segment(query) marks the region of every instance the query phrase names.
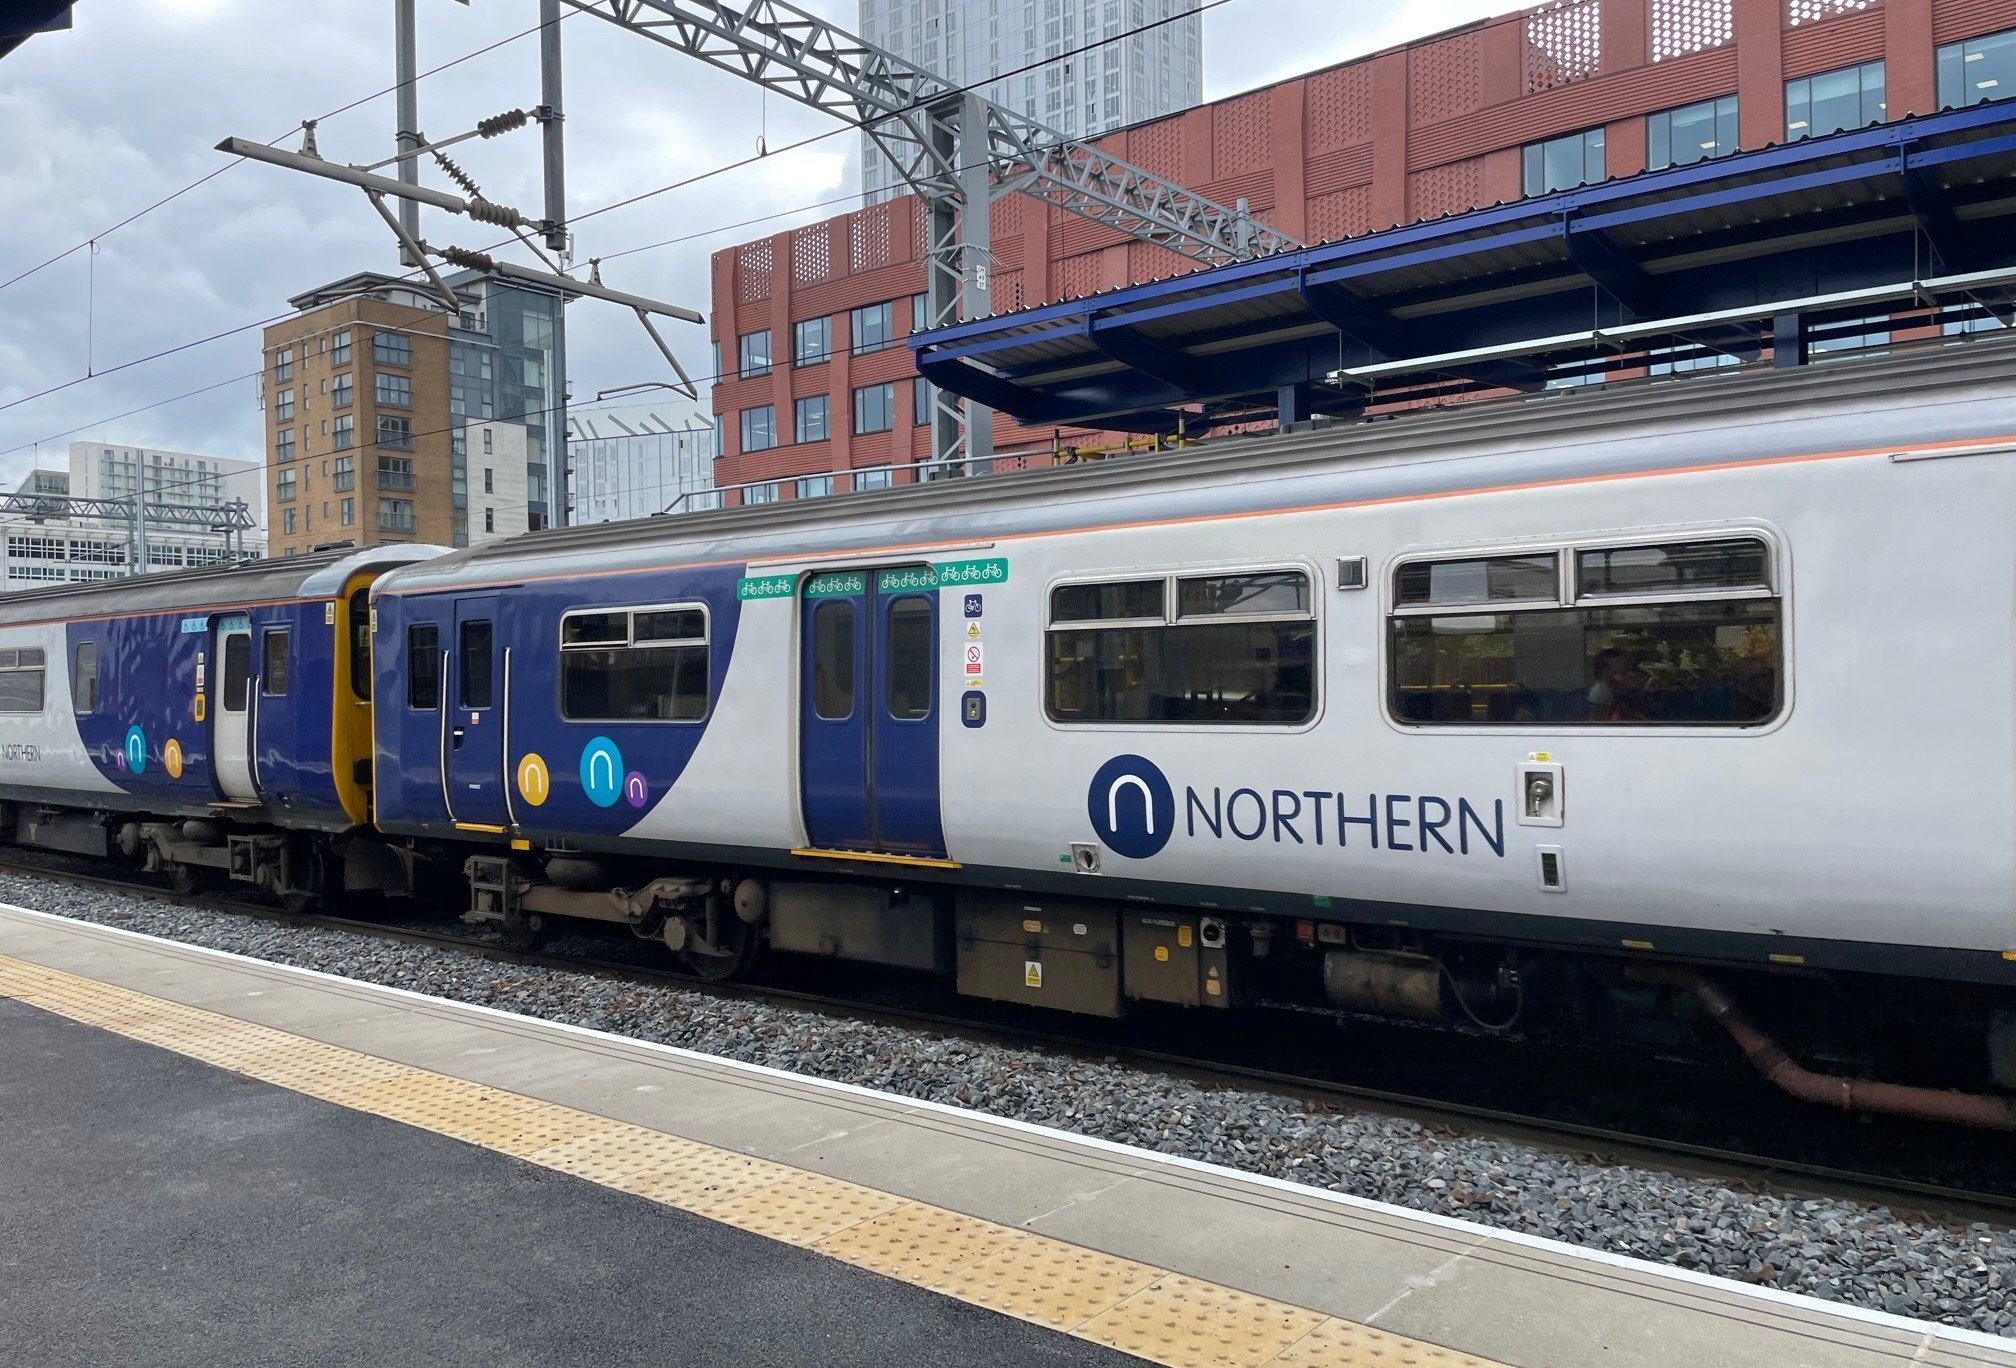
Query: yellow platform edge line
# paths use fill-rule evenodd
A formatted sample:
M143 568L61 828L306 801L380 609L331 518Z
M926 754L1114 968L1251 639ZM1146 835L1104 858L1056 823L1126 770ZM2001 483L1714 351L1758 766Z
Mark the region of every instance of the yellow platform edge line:
M304 1095L444 1135L863 1268L887 1277L1174 1368L1391 1368L1407 1363L1446 1368L1504 1368L1494 1362L1307 1309L824 1175L326 1043L1 955L0 996Z

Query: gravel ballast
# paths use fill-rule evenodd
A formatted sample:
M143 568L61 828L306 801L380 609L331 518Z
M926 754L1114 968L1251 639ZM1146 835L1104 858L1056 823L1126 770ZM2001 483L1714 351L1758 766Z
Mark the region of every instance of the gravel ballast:
M1948 1227L1900 1218L1885 1208L1745 1191L1713 1180L1595 1163L1502 1140L1444 1135L1404 1118L1309 1110L1298 1100L1258 1090L1210 1087L1133 1068L756 1002L731 1000L670 986L629 984L571 971L520 966L331 928L294 927L33 878L0 874L0 901L137 932L985 1112L1417 1209L1892 1313L2016 1337L2016 1231L1983 1225Z

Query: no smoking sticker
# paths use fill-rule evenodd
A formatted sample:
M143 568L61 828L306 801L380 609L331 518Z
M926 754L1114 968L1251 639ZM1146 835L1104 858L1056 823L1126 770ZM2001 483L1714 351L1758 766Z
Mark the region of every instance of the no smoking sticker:
M983 672L983 646L979 641L966 643L964 658L964 673L968 676L980 676Z

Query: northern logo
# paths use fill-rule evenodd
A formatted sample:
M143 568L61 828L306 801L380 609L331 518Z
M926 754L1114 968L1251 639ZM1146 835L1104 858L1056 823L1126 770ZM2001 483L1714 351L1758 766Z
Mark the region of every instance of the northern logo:
M1107 761L1094 775L1088 791L1088 816L1099 839L1116 854L1133 859L1147 859L1162 851L1174 833L1176 814L1175 792L1163 772L1147 758L1127 753Z

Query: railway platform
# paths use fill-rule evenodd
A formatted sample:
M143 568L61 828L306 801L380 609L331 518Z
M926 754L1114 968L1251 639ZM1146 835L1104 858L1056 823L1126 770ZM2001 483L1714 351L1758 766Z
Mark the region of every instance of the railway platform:
M1729 1368L2016 1368L2016 1343L1720 1280L987 1116L0 906L0 1325L0 1362L621 1364L1292 1365L1554 1368L1725 1365Z

